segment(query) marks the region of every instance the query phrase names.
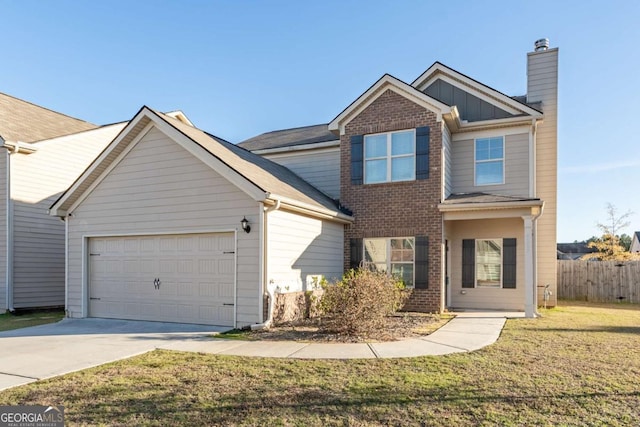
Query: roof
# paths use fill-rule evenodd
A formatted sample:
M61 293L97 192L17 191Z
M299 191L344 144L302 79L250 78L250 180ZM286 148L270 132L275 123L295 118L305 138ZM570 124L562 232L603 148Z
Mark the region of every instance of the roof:
M564 254L584 254L597 252L597 248L592 248L588 246L588 243L584 242L576 242L574 243L557 243L557 250Z
M96 128L97 126L91 123L59 113L0 92L0 136L6 141L34 142Z
M535 202L541 200L538 198L531 198L515 196L500 195L478 192L473 193L460 193L452 194L441 204L448 205L476 203L500 203L523 202Z
M238 145L250 151L254 151L261 150L318 143L339 140L337 136L328 130L328 124L320 124L268 132L250 138L237 144Z
M242 183L250 186L248 193L258 201L270 200L274 202L281 201L287 205L330 216L345 221L351 221L351 217L340 210L336 201L288 169L280 165L233 144L221 138L212 135L165 114L160 113L145 106L138 112L121 133L58 200L51 208L52 214L62 215L81 199L90 186L95 184L107 167L133 140L146 126L152 122L166 133L172 129L203 149L216 160L228 168L224 171L227 176L242 177ZM164 128L164 124L170 128ZM179 136L175 138L182 140ZM247 186L241 188L246 190Z

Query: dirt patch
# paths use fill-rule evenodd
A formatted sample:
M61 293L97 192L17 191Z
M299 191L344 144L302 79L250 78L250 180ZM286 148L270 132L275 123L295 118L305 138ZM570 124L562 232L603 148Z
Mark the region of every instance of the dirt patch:
M320 332L318 319L307 319L293 323L288 323L272 327L268 329L247 332L246 339L255 340L274 340L279 341L283 340L309 342L373 342L392 341L428 335L447 323L454 316L447 314L401 313L386 317L384 327L365 336L352 336Z

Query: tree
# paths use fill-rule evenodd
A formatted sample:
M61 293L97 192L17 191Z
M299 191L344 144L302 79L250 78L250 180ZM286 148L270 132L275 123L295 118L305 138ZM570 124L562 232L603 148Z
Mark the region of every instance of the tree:
M609 202L607 205L607 221L604 223L598 223L597 227L604 233L600 238L594 237L589 240L588 247L597 249L596 253L590 254L589 258L593 258L601 260L609 260L620 261L636 259L640 259L637 255L629 252L630 240L627 246L627 234L619 235L620 230L628 226L631 222L627 220L634 213L630 211L619 215L616 207Z

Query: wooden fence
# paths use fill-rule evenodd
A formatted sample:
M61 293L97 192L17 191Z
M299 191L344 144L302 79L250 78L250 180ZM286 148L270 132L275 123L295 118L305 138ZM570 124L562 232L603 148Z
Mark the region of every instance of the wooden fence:
M640 303L640 261L626 262L604 261L577 261L559 260L558 265L558 298L565 299L581 300L593 302L623 302Z

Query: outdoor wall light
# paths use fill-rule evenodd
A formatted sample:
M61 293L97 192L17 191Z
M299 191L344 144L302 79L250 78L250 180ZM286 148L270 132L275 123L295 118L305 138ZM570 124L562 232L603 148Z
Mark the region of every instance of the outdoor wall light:
M241 220L241 224L242 228L246 233L250 233L251 229L249 222L246 218L247 217L243 217L243 220Z

